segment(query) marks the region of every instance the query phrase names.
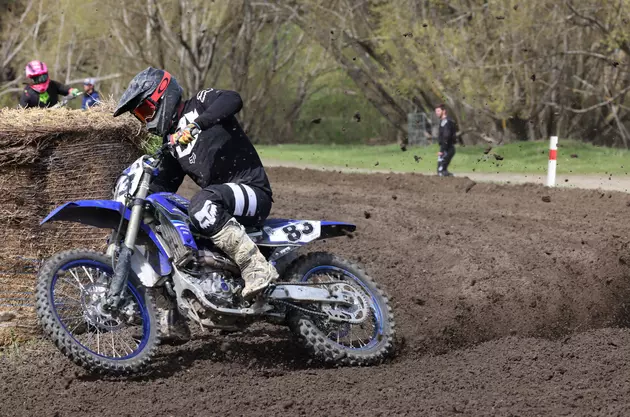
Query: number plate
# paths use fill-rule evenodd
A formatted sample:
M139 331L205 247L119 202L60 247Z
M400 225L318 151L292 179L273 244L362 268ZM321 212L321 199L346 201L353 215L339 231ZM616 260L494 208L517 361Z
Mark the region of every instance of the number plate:
M300 221L296 222L292 222L277 228L264 228L269 237L269 241L275 243L283 242L298 243L308 243L320 237L321 233L321 223L318 221Z

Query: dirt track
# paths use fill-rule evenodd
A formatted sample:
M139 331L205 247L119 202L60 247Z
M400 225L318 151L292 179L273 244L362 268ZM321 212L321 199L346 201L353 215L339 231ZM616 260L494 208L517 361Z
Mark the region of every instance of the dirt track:
M366 369L325 369L314 363L294 344L285 330L260 325L239 336L206 335L180 348L163 348L150 376L129 381L92 379L47 346L27 355L0 359L0 416L11 415L307 415L468 415L472 416L595 415L630 416L630 329L630 308L629 195L621 193L563 189L549 190L533 185L504 186L473 182L463 178L445 179L415 175L352 175L278 168L270 171L277 198L273 216L352 221L358 224L356 236L315 244L312 249L327 249L362 262L392 296L402 347L394 362Z

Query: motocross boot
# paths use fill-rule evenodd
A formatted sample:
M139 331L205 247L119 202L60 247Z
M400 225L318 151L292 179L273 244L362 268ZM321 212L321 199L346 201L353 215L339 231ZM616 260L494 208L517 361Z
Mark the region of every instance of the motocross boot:
M233 260L240 268L245 285L242 291L242 297L246 299L250 298L266 288L270 283L278 278L278 274L274 266L269 263L246 233L244 228L232 217L222 229L211 238L215 245Z
M163 309L158 307L158 326L160 333L160 340L162 344L179 345L188 342L191 338L191 332L185 320L176 308L172 309Z
M157 326L160 332L160 339L162 344L179 345L186 343L191 339L191 333L185 317L181 314L173 301L162 293L158 293L156 298L157 310Z

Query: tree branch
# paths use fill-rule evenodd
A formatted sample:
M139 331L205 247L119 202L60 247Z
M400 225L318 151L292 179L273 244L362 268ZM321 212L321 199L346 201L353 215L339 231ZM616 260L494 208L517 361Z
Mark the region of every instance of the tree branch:
M577 109L560 105L556 103L552 102L546 102L543 104L553 107L569 111L573 113L579 114L583 114L602 107L606 106L612 103L620 97L629 91L630 91L630 85L619 92L614 96L604 101L594 105L588 107L583 109Z
M600 22L596 19L588 16L586 16L577 11L571 3L570 1L566 1L565 3L566 5L573 14L579 18L588 22L598 27L603 33L607 34L611 31L607 28Z

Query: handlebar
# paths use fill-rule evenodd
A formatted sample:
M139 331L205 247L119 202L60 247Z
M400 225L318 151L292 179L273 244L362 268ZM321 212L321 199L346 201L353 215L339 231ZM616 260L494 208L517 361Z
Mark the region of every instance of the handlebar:
M164 153L170 151L174 148L173 147L172 143L171 145L170 140L165 143L161 145L159 149L154 153L151 155L147 155L146 154L145 159L149 158L153 158L155 160L154 167L157 168L159 167L162 161Z
M69 96L64 98L64 99L53 106L51 106L51 110L52 109L60 108L66 106L69 101L73 100L78 97L84 94L83 92L78 92L80 93L75 96Z

